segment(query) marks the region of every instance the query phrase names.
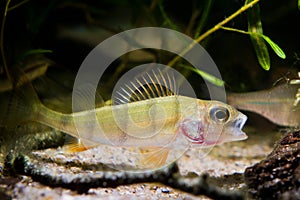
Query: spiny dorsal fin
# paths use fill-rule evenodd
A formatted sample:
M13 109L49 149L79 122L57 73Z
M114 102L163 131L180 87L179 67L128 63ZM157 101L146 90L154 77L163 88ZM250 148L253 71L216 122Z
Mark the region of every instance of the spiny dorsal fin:
M98 106L101 107L104 103L103 99L97 90L97 88L90 83L86 83L81 85L76 89L78 90L74 90L72 97L73 103L72 101L73 107L72 105L73 109L74 112L78 112L82 111L89 110L93 109ZM94 96L94 100L93 102L91 98L93 96Z
M137 77L132 81L120 88L116 93L116 95L113 100L113 104L123 104L132 102L145 100L153 98L169 96L178 95L178 89L173 73L162 72L159 68L157 71L152 69L151 73L147 72Z

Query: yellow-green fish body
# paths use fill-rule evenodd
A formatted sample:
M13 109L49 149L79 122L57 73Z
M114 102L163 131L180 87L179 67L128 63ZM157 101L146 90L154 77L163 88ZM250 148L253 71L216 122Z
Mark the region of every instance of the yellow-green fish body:
M159 166L164 164L168 156L168 151L174 149L185 149L191 146L203 148L209 147L226 142L242 140L247 138L246 134L241 130L246 121L247 117L232 107L224 103L216 101L207 101L189 97L177 95L165 95L158 97L125 103L117 105L106 106L93 109L76 112L68 114L55 111L48 108L41 103L31 84L27 83L18 89L19 93L17 96L21 98L7 104L0 105L1 109L15 111L14 115L6 115L0 112L0 125L5 126L17 125L29 121L37 122L59 130L79 139L86 147L103 144L107 145L123 147L135 147L143 149L158 149L146 159L146 166L150 163L157 162L154 166Z
M69 114L65 114L56 112L47 108L41 104L36 104L35 113L32 120L48 125L71 135L75 137L79 137L85 140L89 140L101 144L114 144L124 146L161 146L166 138L170 139L175 138L179 132L186 135L188 140L194 143L203 145L203 147L230 141L245 139L246 135L241 130L246 120L246 116L229 106L223 103L215 101L207 101L181 96L174 95L174 96L161 97L118 105L106 106L92 110ZM224 112L222 117L228 118L226 120L217 118L217 112ZM81 133L77 132L82 129Z

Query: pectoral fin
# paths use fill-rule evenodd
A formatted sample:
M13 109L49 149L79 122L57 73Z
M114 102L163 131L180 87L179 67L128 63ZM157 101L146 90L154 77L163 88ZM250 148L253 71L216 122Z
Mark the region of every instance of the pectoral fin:
M151 168L157 168L161 167L165 164L168 157L169 149L160 147L152 147L148 148L140 148L141 156L140 164L142 167Z
M71 141L67 141L63 148L62 148L64 153L72 153L85 151L87 150L95 147L98 146L98 145L89 141L84 141L84 142L80 139L76 138Z

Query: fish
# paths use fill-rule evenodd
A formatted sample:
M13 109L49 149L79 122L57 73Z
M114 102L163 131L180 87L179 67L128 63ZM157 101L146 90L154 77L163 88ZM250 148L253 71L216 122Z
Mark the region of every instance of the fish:
M293 105L296 106L300 103L300 87L298 87L298 91L295 96L295 100ZM296 84L300 84L300 70L298 73L298 77L297 79L293 79L288 82L293 85Z
M15 124L20 124L32 121L48 126L72 136L78 138L79 144L77 149L85 150L100 145L106 145L124 147L136 147L140 149L141 157L141 166L147 168L155 168L163 166L166 162L170 151L173 149L182 149L182 152L189 148L207 148L227 142L245 140L247 136L242 129L248 117L228 104L219 101L211 100L203 100L177 94L176 91L175 81L168 75L164 75L161 71L157 72L153 71L152 73L147 73L135 79L135 83L131 81L130 84L118 91L118 96L114 99L115 104L71 113L64 113L53 110L42 104L33 88L31 84L21 84L19 95L22 101L8 104L22 111L22 114L16 114L12 115L10 120ZM151 80L161 80L160 83L165 83L171 90L167 90L160 85L149 83L141 84L146 77ZM2 116L0 112L0 126ZM87 94L81 94L82 97Z
M39 54L36 54L31 56L19 62L18 65L22 66L22 71L25 73L22 73L22 75L27 77L25 78L31 81L32 81L41 76L45 74L49 66L53 65L54 63L53 61L49 59L44 56ZM13 89L13 84L10 80L6 79L0 79L0 92L4 92L9 91Z
M263 90L244 93L228 93L227 98L227 103L240 110L242 110L254 112L266 118L270 121L280 126L289 127L300 127L300 105L295 104L295 99L297 92L299 89L299 85L286 83L282 83L269 89Z

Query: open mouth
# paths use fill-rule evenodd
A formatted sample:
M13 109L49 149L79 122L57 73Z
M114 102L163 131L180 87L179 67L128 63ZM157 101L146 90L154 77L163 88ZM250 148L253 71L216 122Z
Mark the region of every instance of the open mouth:
M237 119L236 119L229 124L228 124L227 128L228 127L225 134L224 133L225 137L223 138L223 142L225 142L238 141L247 139L248 137L242 130L247 120L247 116L241 113L240 113Z
M231 130L232 131L231 135L232 133L232 138L231 138L232 140L230 141L237 141L246 139L249 137L242 131L242 127L243 128L245 124L247 119L245 115L245 118L239 118L233 122L233 126Z
M241 130L246 122L247 118L240 118L236 120L232 123L234 124L234 128Z

